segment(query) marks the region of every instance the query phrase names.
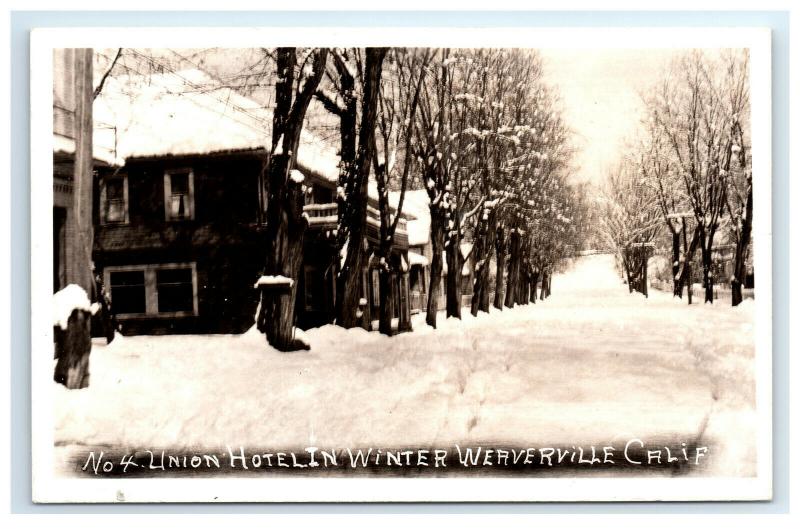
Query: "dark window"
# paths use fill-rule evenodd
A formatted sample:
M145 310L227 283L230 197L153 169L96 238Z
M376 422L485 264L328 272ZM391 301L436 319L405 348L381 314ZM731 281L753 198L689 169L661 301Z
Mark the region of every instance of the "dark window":
M190 268L181 268L179 269L164 269L156 271L156 283L158 299L158 312L162 313L181 312L190 312L194 311L193 294L192 271Z
M422 279L422 275L423 271L421 267L415 267L411 269L409 276L409 288L411 292L419 291L423 291L424 287Z
M184 172L180 173L170 173L170 205L169 209L171 218L176 219L182 219L190 217L189 190L189 172Z
M112 178L107 180L106 185L106 222L124 222L126 217L125 213L126 205L125 206L124 182L124 178Z
M312 202L316 204L325 204L334 202L334 191L322 186L316 185L312 187Z
M112 272L110 275L112 309L115 314L142 313L146 313L145 273L141 270L136 271L128 271Z

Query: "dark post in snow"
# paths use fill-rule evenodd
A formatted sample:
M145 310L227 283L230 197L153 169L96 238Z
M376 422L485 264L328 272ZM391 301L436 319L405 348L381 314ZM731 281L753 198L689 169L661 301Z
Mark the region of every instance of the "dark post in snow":
M92 142L93 121L92 114L93 88L93 49L75 49L73 63L67 67L74 67L75 91L75 153L73 183L73 210L70 220L75 238L75 251L72 256L73 263L67 269L69 273L67 284L75 284L91 295L94 285L92 270L91 253L93 245L92 198L93 163ZM85 308L76 307L71 311L66 329L55 328L55 355L58 360L54 374L54 380L70 389L89 387L89 359L91 351L91 340L90 331L91 313Z
M303 238L308 222L303 216L303 205L302 178L293 170L306 110L323 74L327 55L327 49L317 49L305 59L311 63L300 65L300 76L295 87L297 59L295 48L278 48L277 55L276 105L273 116L272 149L268 170L269 200L265 241L268 246L264 273L267 280L257 283L261 291L261 300L257 321L258 329L265 334L269 344L281 351L308 349L307 345L294 339L294 311L298 277L303 257ZM309 65L311 70L304 80L302 71Z

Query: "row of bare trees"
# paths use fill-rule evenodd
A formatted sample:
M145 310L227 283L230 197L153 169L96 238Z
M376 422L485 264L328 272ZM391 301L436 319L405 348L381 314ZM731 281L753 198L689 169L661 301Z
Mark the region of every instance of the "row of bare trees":
M338 122L340 164L337 189L338 223L335 240L339 259L334 321L347 329L362 324L362 272L371 260L379 262L380 332L391 333L391 278L399 264L390 259L407 189L424 188L428 195L431 221L430 238L432 252L426 322L436 327L442 277L446 262L446 316L460 318L462 273L465 258L476 261L471 313L523 303L536 299L536 284L542 283L541 296L549 294L549 276L559 258L576 247L577 231L571 220L582 206L566 181L569 170L568 132L556 110L556 99L543 81L541 60L534 51L478 49L474 50L383 48L347 49L281 49L264 51L275 59L276 73L272 151L267 172L269 205L267 223L269 246L264 275L287 279L283 287L263 290L257 324L272 346L285 351L301 347L293 338L293 316L305 226L301 183L292 178L300 137L309 104L316 99ZM380 222L380 242L372 248L365 243L370 183L375 181ZM466 238L472 239L472 254L463 255L459 250ZM496 263L495 286L490 286L490 262ZM390 205L389 191L399 191L399 203Z
M442 276L444 270L445 316L460 318L462 310L462 273L465 260L474 261L473 295L470 310L474 316L480 311L488 312L491 304L500 309L535 300L535 286L541 276L544 294L549 293L547 274L568 245L568 238L559 237L570 228L571 189L564 183L568 172L567 132L555 107L555 99L544 83L541 60L535 52L504 49L426 49L426 67L418 111L408 123L414 138L407 144L414 152L406 160L414 164L429 200L431 224L430 237L432 253L426 322L436 327ZM491 261L496 264L495 285L491 286ZM460 250L465 239L470 239L470 250L463 254Z
M691 264L696 253L700 252L705 302L714 302L714 284L721 280L714 277L714 248L723 233L733 245L733 272L730 279L733 306L741 302L752 232L753 212L752 163L750 152L749 56L746 50L727 50L720 52L693 50L676 59L660 81L645 98L646 115L639 144L632 149L618 171L608 182L608 196L601 224L608 243L622 255L633 255L637 245L653 245L663 234L669 239L674 295L681 297L685 287L691 304Z

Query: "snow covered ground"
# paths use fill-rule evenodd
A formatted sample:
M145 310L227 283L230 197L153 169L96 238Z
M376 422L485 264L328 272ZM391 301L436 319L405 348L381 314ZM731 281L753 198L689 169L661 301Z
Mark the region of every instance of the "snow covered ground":
M328 326L306 332L311 351L286 354L272 350L255 330L240 336L160 336L118 337L111 345L95 344L91 359L91 387L71 392L56 384L54 404L57 456L62 459L72 448L101 445L129 448L263 447L429 447L490 441L532 447L543 444L621 444L630 437L694 441L699 435L709 448L707 474L746 476L755 474L755 398L752 300L737 308L686 304L654 289L649 299L628 292L614 271L610 255L580 257L568 271L553 278L551 297L534 305L444 321L436 331L425 325L422 314L415 317L414 332L391 337Z

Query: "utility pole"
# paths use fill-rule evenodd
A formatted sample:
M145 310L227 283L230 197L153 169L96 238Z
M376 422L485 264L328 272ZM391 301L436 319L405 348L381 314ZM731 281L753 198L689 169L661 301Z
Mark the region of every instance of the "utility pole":
M71 263L67 264L67 284L73 284L80 287L90 299L95 288L91 257L93 245L92 203L93 185L93 119L92 115L93 91L93 49L74 49L71 64L65 65L73 70L75 102L74 108L73 135L75 144L72 207L72 215L67 215L68 230L74 235L74 250L69 257ZM71 312L65 329L55 325L55 354L58 360L54 375L54 380L71 389L86 388L89 384L89 358L91 351L91 311L86 307L75 307L70 305ZM76 290L72 285L66 288Z
M92 204L93 170L93 117L92 113L93 93L93 49L75 49L75 95L76 99L75 116L75 148L73 205L74 211L73 219L76 238L76 249L72 271L74 277L68 279L68 283L74 283L80 286L91 296L94 283L91 260L91 253L93 245Z

